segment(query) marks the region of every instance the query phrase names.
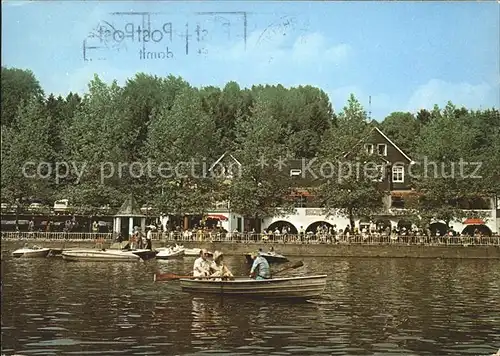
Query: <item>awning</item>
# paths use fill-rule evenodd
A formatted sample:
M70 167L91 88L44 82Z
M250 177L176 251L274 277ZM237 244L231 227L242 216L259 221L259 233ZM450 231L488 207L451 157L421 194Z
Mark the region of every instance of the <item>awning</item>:
M413 190L395 190L391 191L391 196L394 197L401 197L412 196L416 196L417 194L418 193Z
M224 221L228 220L229 219L225 216L220 214L210 214L212 215L207 215L206 218L208 219L212 219Z
M297 196L310 197L312 196L311 192L306 189L303 189L299 188L294 190L291 192L291 195L296 197Z
M464 221L463 224L468 225L484 225L485 223L485 221L481 219L475 218L469 218Z

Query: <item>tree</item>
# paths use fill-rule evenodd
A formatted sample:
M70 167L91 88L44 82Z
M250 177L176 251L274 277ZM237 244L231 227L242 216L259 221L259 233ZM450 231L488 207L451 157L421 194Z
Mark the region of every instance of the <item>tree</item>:
M154 111L162 108L171 109L176 97L182 89L190 87L188 83L180 77L170 75L166 78L163 78L142 73L137 73L134 78L127 80L123 90L123 95L129 107L129 117L124 119L130 120L130 125L138 130L137 138L129 145L130 149L127 158L131 162L139 158L148 135L148 127Z
M29 70L25 70L14 68L1 67L1 105L2 109L1 118L1 125L10 126L18 113L18 108L23 101L26 103L35 98L42 101L44 93L38 81L33 73Z
M184 88L177 95L171 108L165 105L153 115L149 128L147 142L144 149L143 157L147 157L152 163L154 174L147 182L151 189L150 195L154 205L159 211L176 215L199 213L206 211L212 204L211 194L213 181L208 178L207 168L213 160L218 139L214 122L202 109L202 103L198 92L191 88Z
M96 75L89 85L89 91L85 96L82 103L77 110L70 124L64 130L63 138L65 156L69 164L75 165L81 175L77 174L75 167L70 167L67 180L68 184L59 196L71 199L73 205L96 207L108 204L119 206L126 195L130 194L131 186L130 167L127 160L127 153L130 149L131 142L135 141L138 131L127 118L130 118L129 106L122 94L122 90L115 81L110 85L105 84Z
M271 103L266 97L258 96L249 116L241 116L236 123L236 147L235 156L242 165L241 174L233 179L229 188L229 199L232 210L248 218L254 219L255 229L260 230L259 220L264 217L285 215L293 210L293 203L290 199L291 189L291 181L288 173L281 164L289 157L286 145L280 142L281 138L289 133L274 117L271 113Z
M411 113L395 112L385 118L380 125L380 129L405 152L409 152L411 157L415 151L415 142L418 136L420 128L420 124Z
M365 216L370 216L382 209L384 192L380 188L379 183L383 176L383 161L377 156L367 154L364 148L363 141L371 133L372 127L368 123L366 113L357 99L351 94L347 104L338 116L337 126L326 132L322 144L321 160L316 165L323 174L320 178L320 183L316 191L318 198L327 215L339 214L349 218L351 230L354 228L354 221L356 217Z
M444 109L434 108L431 121L421 129L421 133L417 141L417 163L412 171L412 182L419 198L414 203L413 208L423 219L424 226L433 218L445 221L448 226L455 218L462 218L472 214L463 210L471 200L482 196L481 187L482 183L480 179L475 178L476 162L482 158L480 147L476 146L482 135L479 129L471 125L473 121L470 113L458 110L450 101Z
M2 200L18 205L36 198L47 202L52 198L53 192L51 188L51 169L50 160L53 156L52 148L50 144L51 131L50 133L51 118L47 116L44 107L37 98L32 98L26 104L22 103L19 107L18 112L14 119L12 128L2 130L2 168L1 173L2 177Z

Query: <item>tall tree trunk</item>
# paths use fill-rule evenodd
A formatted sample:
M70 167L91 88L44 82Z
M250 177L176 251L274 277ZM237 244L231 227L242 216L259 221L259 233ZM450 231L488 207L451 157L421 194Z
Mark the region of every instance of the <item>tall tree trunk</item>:
M354 231L355 223L354 219L353 210L351 209L349 209L349 214L350 228L350 232L353 233Z

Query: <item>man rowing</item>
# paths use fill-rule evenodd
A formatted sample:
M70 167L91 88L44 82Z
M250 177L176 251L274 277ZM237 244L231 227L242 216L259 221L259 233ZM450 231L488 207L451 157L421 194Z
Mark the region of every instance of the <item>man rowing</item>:
M254 261L251 268L250 273L250 277L255 279L258 280L271 279L270 268L268 261L258 253L252 252L251 256Z

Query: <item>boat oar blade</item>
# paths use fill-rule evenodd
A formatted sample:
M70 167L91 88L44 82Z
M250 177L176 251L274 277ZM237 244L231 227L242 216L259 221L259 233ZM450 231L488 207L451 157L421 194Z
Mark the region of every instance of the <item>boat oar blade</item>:
M183 276L170 273L156 273L154 276L154 281L162 281L177 280L179 279L188 277L189 278L188 276Z
M303 266L304 265L302 261L298 261L291 266L284 268L274 273L275 275L283 272L289 270L298 268Z

